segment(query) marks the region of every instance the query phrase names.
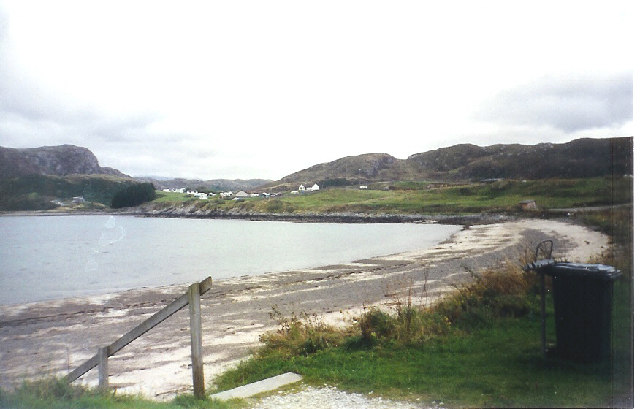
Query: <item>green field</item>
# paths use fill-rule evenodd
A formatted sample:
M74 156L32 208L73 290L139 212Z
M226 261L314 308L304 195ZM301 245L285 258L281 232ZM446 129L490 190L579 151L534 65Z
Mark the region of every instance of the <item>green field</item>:
M271 213L291 213L295 214L351 212L377 214L452 214L490 212L519 212L519 203L524 200L535 200L540 210L557 208L597 206L628 203L632 201L631 186L633 181L629 178L585 178L583 179L557 179L526 181L503 180L487 184L472 184L430 188L428 183L399 183L384 190L369 189L365 190L350 188L331 188L309 193L293 195L289 193L267 199L259 198L247 198L240 201L218 199L199 200L177 193L158 192L158 198L153 202L157 206L179 206L190 204L204 210L218 210L223 211L232 209L248 212Z

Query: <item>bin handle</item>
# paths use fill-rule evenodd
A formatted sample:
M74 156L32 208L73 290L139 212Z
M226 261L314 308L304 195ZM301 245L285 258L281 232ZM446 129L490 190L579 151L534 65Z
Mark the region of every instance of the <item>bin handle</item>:
M534 261L538 260L539 253L541 252L543 253L544 259L552 259L553 245L553 241L551 240L544 240L539 243L536 247L535 257Z

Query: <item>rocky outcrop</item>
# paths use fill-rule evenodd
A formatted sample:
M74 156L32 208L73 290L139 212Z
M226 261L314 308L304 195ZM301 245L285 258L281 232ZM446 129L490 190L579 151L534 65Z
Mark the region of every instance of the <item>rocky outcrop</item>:
M0 147L0 177L6 178L33 175L45 175L64 176L77 174L86 175L112 175L122 177L128 176L115 169L106 167L101 167L96 157L89 149L72 145L61 145L59 146L48 146L36 148L17 149Z

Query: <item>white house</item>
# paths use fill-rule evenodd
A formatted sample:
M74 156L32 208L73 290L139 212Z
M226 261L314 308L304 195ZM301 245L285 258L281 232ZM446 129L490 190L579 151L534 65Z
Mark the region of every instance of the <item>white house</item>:
M244 191L240 191L235 194L236 197L247 197L250 195Z
M320 188L318 184L314 184L314 185L306 190L311 191L316 191L320 190Z
M306 189L304 185L300 185L298 189L299 192L303 192L307 190Z

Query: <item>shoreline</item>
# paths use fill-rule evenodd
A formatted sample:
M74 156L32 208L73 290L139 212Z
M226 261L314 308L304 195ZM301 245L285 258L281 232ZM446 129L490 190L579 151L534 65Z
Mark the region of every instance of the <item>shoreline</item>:
M465 226L497 223L520 220L524 215L511 215L499 213L450 214L405 214L383 213L378 214L346 212L336 213L272 213L200 211L189 208L177 209L173 208L156 211L152 211L142 208L130 208L125 210L85 211L79 210L73 211L38 210L28 211L0 211L0 217L60 216L113 215L132 216L148 218L175 218L268 221L284 221L306 223L429 223L461 225Z
M471 273L498 265L508 260L517 261L525 248L550 237L556 242L556 257L564 257L570 260L587 262L589 257L604 251L608 242L607 236L577 225L558 221L525 219L517 221L471 226L453 235L450 239L423 250L393 254L336 265L215 281L212 290L202 297L204 365L207 382L219 373L247 357L259 343L259 335L278 326L268 316L275 304L285 317L291 314L317 314L328 323L347 325L366 308L377 305L392 305L406 298L410 291L414 296L413 303L430 303L453 289L453 285L470 279ZM96 353L98 347L111 342L187 290L185 285L138 289L103 296L39 302L21 306L0 306L0 387L9 388L28 378L50 375L62 376ZM111 383L125 393L136 393L162 400L189 390L191 385L188 315L183 309L109 359ZM97 370L92 370L81 379L88 385L97 385Z

